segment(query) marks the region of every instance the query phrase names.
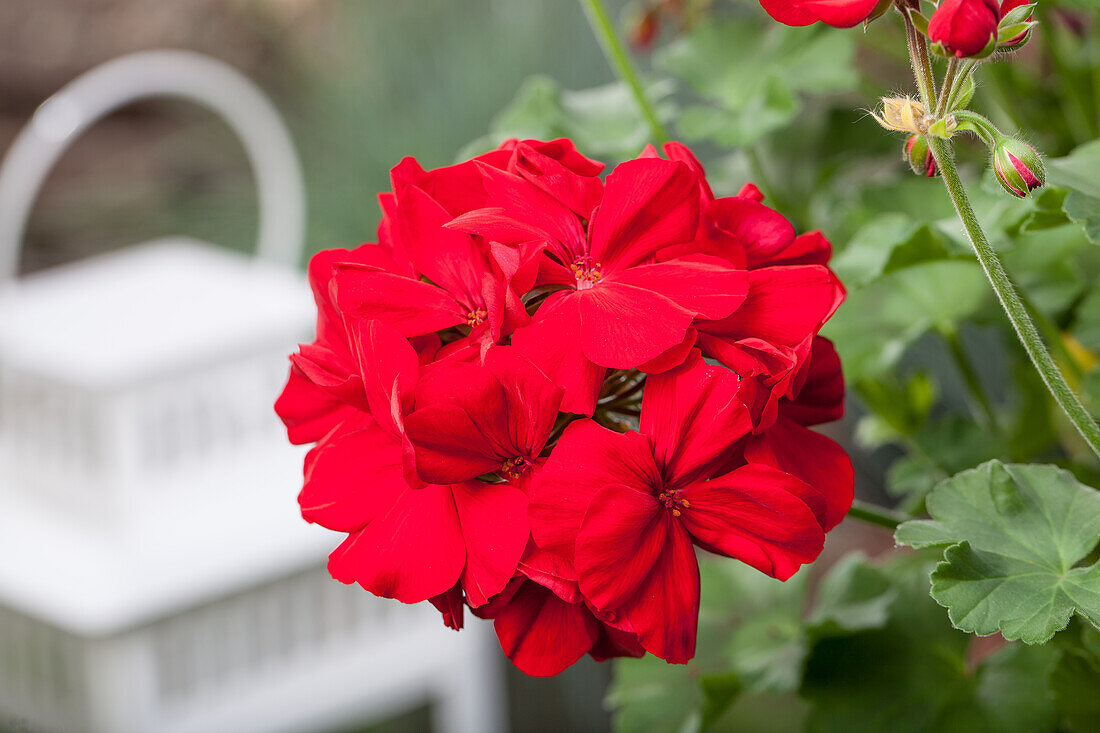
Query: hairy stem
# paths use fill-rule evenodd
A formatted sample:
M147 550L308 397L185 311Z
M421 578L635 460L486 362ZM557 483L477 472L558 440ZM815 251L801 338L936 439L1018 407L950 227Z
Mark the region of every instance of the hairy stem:
M921 99L926 109L931 113L935 108L936 92L935 81L927 44L912 22L907 9L902 9L906 29L910 60L914 73Z
M657 144L661 145L668 141L669 137L647 97L641 83L636 69L616 31L603 5L602 0L580 0L592 29L598 39L606 57L619 76L629 87L634 97L639 110L650 128L652 137Z
M998 257L989 243L970 203L954 162L949 142L929 136L928 141L952 202L973 246L975 253L1012 325L1032 362L1057 403L1096 455L1100 458L1100 426L1092 418L1069 386L1052 358Z
M946 71L935 112L937 118L942 117L947 111L953 95L953 89L958 68L959 62L957 58L951 58L948 63L947 71Z
M1100 458L1100 426L1092 418L1069 386L1052 358L998 257L987 239L969 200L955 164L949 141L928 135L927 140L952 202L972 244L976 255L990 283L1026 352L1057 403L1095 454ZM903 13L909 42L910 57L917 83L927 108L935 97L935 82L925 38L914 27L908 13Z

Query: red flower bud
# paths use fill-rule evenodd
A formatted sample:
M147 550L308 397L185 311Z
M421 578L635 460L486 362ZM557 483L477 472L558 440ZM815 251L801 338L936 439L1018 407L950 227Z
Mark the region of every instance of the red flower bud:
M928 37L934 44L938 44L948 54L958 57L967 57L985 55L992 52L995 43L1000 14L1000 8L996 0L943 0L933 13L928 25Z
M1045 181L1045 170L1040 155L1029 145L1019 140L1008 137L1001 137L996 143L993 153L993 167L998 181L1005 190L1016 197L1024 198L1031 191L1044 185Z
M1023 45L1030 37L1030 27L1028 29L1018 34L1007 40L1001 40L998 44L998 49L1006 51L1017 49ZM1030 4L1035 0L1002 0L1000 7L1000 19L1003 22L1010 12L1019 7ZM1032 16L1028 14L1024 21L1030 21Z
M920 176L933 177L938 174L934 158L926 140L922 135L911 135L905 143L905 158L913 172Z

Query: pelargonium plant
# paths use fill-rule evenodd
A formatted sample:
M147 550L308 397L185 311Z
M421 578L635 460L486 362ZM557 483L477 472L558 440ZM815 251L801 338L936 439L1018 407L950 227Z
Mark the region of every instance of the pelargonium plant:
M651 147L600 178L603 167L563 140L511 140L498 149L457 165L425 171L410 157L392 169L393 190L378 197L384 214L376 242L316 254L308 269L318 309L316 339L293 356L290 378L276 406L294 443L316 443L307 457L300 506L306 520L348 535L328 560L333 577L405 603L432 602L452 629L463 627L465 611L492 620L503 649L519 668L533 675L555 675L587 654L599 659L648 653L681 664L693 658L701 588L695 548L738 560L783 581L821 553L825 534L843 519L853 500L853 467L840 445L806 427L838 419L843 411L844 381L835 349L817 333L846 295L829 264L831 245L818 231L799 235L749 184L735 196L715 197L699 162L683 144Z
M375 243L317 254L308 268L319 311L316 339L297 353L277 408L294 443L311 443L300 500L304 518L347 536L329 558L333 577L405 603L431 602L455 630L471 615L491 620L506 654L529 675L554 675L585 656L618 659L609 700L620 731L775 729L1093 731L1100 723L1100 491L1100 346L1100 288L1094 285L1100 239L1100 103L1091 97L1100 61L1068 58L1060 38L1095 56L1080 15L1064 13L1065 33L1042 38L1046 59L1027 100L1004 68L1027 61L1052 14L1020 0L761 0L750 8L772 31L748 27L747 7L720 18L713 0L640 0L633 4L634 45L699 96L681 115L662 84L644 84L600 0L580 0L621 84L592 96L568 97L544 81L526 88L475 158L427 172L409 158L394 167ZM875 51L907 51L915 88L888 95L857 121L896 132L901 161L880 160L878 143L801 109L802 98L857 89L854 25L871 37L892 19L900 21L905 41L884 31ZM892 465L880 478L895 506L876 506L853 498L853 466L845 449L813 428L842 417L846 390L840 354L861 416L847 448L890 446ZM1024 131L1003 131L1022 109L1051 124L1032 128L1074 153L1045 161ZM988 185L967 189L966 136L989 149ZM680 138L731 151L709 180L699 159L666 132L673 124ZM890 531L875 538L846 525L828 558L806 573L845 516ZM748 723L734 701L754 694L766 697L767 724ZM853 233L830 266L832 246L819 230L798 235L792 222ZM710 183L747 178L766 191L745 183L734 196L716 197ZM987 279L1008 320L983 308ZM599 145L620 163L603 177ZM1059 119L1041 107L1068 94ZM994 95L975 81L995 61L989 76ZM998 97L990 119L974 109ZM961 226L942 218L948 198ZM907 165L919 178L891 181ZM678 27L686 36L657 48ZM728 175L741 161L752 176Z

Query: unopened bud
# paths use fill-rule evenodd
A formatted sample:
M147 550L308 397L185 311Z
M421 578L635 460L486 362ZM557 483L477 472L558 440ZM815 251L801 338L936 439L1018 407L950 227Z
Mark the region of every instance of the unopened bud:
M1030 38L1035 24L1032 20L1032 12L1035 6L1031 0L1002 0L1000 7L1000 21L998 27L997 50L1002 51L1011 51L1022 47Z
M933 177L937 174L937 170L935 161L926 139L921 135L912 135L907 140L904 147L905 157L911 169L918 175L926 177Z
M1029 192L1044 185L1046 179L1044 166L1040 155L1029 145L1019 140L1002 135L997 141L993 151L993 168L998 181L1007 192L1021 198L1027 196Z

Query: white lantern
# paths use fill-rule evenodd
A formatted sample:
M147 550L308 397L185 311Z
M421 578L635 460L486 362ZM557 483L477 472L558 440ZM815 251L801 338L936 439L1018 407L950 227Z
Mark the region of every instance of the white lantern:
M312 336L314 306L297 264L302 242L304 200L296 155L279 115L254 85L220 62L184 52L155 51L120 58L84 75L43 104L11 148L0 172L0 619L0 728L98 732L318 730L369 716L382 717L431 701L437 730L492 731L503 725L497 654L484 624L457 634L445 629L431 606L403 607L330 580L322 563L339 536L301 522L295 506L303 450L289 447L271 406L287 373L286 353ZM17 253L31 205L50 168L72 139L101 116L135 99L154 95L187 97L216 111L240 135L257 179L261 218L256 259L192 240L163 239L16 280Z

